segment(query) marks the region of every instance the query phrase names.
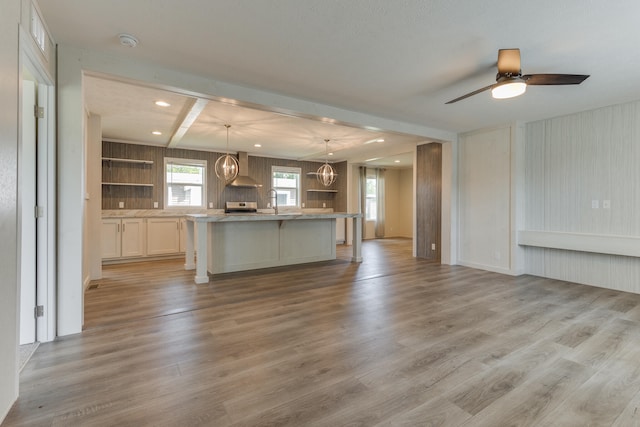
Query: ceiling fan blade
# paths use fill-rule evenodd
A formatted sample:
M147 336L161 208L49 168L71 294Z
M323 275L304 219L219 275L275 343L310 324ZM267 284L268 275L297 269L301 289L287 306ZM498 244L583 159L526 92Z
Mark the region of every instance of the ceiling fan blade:
M467 98L493 88L496 84L493 84L482 88L466 94L445 103L447 104L451 104Z
M589 75L563 74L533 74L521 76L525 81L527 85L570 85L579 84L589 77Z
M500 49L498 52L498 74L503 75L505 74L518 75L521 73L521 69L520 50L516 48L517 49Z

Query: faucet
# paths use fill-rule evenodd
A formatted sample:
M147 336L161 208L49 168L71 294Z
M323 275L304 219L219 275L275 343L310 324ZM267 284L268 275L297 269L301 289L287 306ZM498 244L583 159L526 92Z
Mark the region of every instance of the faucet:
M272 188L268 190L267 193L269 196L273 191L273 196L272 196L269 198L274 200L273 207L274 205L274 211L277 216L278 212L278 208L277 195L277 190L273 188Z

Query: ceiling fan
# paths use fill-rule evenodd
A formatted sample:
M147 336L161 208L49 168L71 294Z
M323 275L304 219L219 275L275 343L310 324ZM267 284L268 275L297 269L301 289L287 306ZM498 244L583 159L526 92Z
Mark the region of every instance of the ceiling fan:
M573 85L582 83L590 75L564 74L533 74L521 75L520 49L500 49L498 52L498 72L496 78L496 83L482 88L466 94L445 103L451 104L491 89L493 98L500 99L511 98L522 94L526 91L526 87L530 85Z

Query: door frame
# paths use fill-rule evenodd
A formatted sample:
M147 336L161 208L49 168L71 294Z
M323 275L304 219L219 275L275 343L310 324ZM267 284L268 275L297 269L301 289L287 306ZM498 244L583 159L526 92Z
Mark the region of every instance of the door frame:
M20 45L19 70L28 69L37 84L37 93L38 105L45 108L44 118L37 119L36 156L37 167L36 176L37 195L36 200L37 206L41 208L36 223L36 305L44 307L44 316L36 318L36 341L43 342L55 340L57 330L56 325L57 307L56 286L57 282L56 269L57 255L56 246L57 234L56 219L57 215L56 196L57 175L56 170L57 150L55 121L56 111L55 81L44 66L27 30L20 25L19 41ZM19 99L22 103L22 80L21 78ZM20 218L17 229L21 228ZM22 116L18 125L22 126ZM22 134L18 140L21 144Z

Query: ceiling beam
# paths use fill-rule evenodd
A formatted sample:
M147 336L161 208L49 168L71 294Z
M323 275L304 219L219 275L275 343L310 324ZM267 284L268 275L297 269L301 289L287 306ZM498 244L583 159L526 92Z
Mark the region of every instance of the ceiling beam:
M172 136L166 148L176 148L179 143L209 102L208 100L200 98L191 98L184 109L185 113L180 124Z

